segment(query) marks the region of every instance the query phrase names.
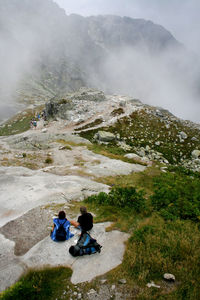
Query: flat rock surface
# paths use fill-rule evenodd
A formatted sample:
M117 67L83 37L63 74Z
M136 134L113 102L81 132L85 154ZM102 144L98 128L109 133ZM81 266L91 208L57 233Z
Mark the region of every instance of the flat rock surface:
M68 202L71 200L81 200L89 195L103 191L108 192L108 186L91 180L91 179L78 176L61 176L44 172L40 170L34 171L21 167L0 167L0 194L1 192L0 201L0 224L1 226L10 221L22 215L29 210L43 204L47 204Z
M81 282L90 281L94 278L107 272L120 264L122 261L125 248L124 243L129 235L118 231L105 232L105 228L111 224L109 223L100 223L95 225L91 232L92 237L96 238L98 242L102 245L102 251L93 255L73 258L69 253L69 247L77 242L80 232L75 229L71 229L75 234L73 238L65 242L57 243L52 241L49 236L46 237L34 246L23 256L16 256L14 253L14 242L8 240L2 235L0 235L1 247L0 251L1 257L0 266L1 270L0 275L0 289L3 290L18 280L19 278L27 268L39 268L45 266L67 266L72 268L73 272L71 279L72 283L76 284Z
M93 255L75 258L70 255L68 251L70 246L75 244L79 237L79 232L74 228L75 237L63 243L55 243L50 239L49 234L54 213L64 209L67 213L69 220L75 217L70 215L70 200L80 201L92 194L109 191L109 186L94 181L96 177L123 175L142 171L146 168L138 164L128 163L97 154L88 149L89 141L78 136L74 131L80 125L76 125L76 119L70 121L61 120L45 124L42 120L38 122L37 129L28 131L14 136L0 137L0 261L0 290L4 290L19 279L22 274L29 268L39 268L45 266L53 266L64 265L72 268L73 272L71 280L74 284L91 280L95 277L103 274L114 268L122 262L125 247L124 242L129 238L127 234L117 231L106 232L105 228L109 223L95 224L91 234L103 247L101 252ZM87 113L83 116L85 121L80 127L94 121L103 114L104 125L108 125L116 121L116 117L111 117L111 112L119 106L119 101L127 99L122 97L109 97L100 106L94 105L94 111L90 111L90 105L84 101L77 104L85 106ZM138 109L135 105L127 104L124 115ZM46 163L48 157L50 162Z

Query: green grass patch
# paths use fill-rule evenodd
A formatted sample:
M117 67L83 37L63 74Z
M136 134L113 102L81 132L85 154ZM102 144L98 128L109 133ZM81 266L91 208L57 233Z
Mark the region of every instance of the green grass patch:
M174 274L179 285L175 287L170 296L168 295L169 291L165 290L164 286L160 291L151 291L147 288L143 290L139 298L140 299L199 299L200 294L198 278L198 274L200 274L200 267L199 263L200 257L200 246L199 248L200 233L197 225L190 221L183 221L179 220L166 222L160 217L154 214L152 217L140 223L137 229L132 235L128 242L124 259L121 268L132 280L137 282L141 286L145 286L147 282L153 281L163 286L162 279L164 273L170 273Z
M18 134L27 131L29 128L30 130L30 123L31 119L35 116L35 113L42 110L44 106L40 106L34 109L35 110L31 109L25 110L25 111L16 115L7 121L2 125L0 127L0 136L6 136Z
M175 300L184 299L200 299L199 279L200 269L200 231L198 218L200 201L200 185L199 178L191 175L191 173L185 175L185 170L179 169L174 169L172 173L157 174L161 171L154 167L148 169L149 174L144 172L137 174L137 183L140 183L140 187L145 186L147 190L151 190L151 197L145 197L139 193L136 188L128 188L127 185L132 186L131 177L127 178L128 176L115 178L115 184L122 179L124 187L113 187L108 195L103 193L89 197L85 202L89 210L94 211L96 215L95 220L99 222L106 221L112 221L113 223L107 230L118 229L130 233L130 237L126 245L126 250L122 264L118 267L107 274L108 278L113 282L119 278L126 278L128 283L137 287L138 293L136 299L171 299ZM176 282L170 285L163 282L163 277L164 273L170 273L174 274L176 278ZM161 289L147 288L145 285L152 280L161 286ZM163 206L166 211L165 215L162 212ZM166 217L167 213L171 217Z
M94 143L95 144L89 145L87 145L87 148L91 151L97 154L103 155L112 159L114 159L121 160L125 162L132 163L140 164L146 166L146 163L135 161L137 160L127 158L123 156L128 152L125 151L121 148L113 144L103 145L102 143L102 145Z
M151 195L153 192L153 187L154 181L153 183L153 178L159 176L161 173L160 169L154 165L151 167L146 168L143 172L134 172L128 175L111 176L107 177L97 178L95 180L111 186L122 187L133 187L145 189L144 190L147 196Z
M42 300L55 299L61 296L68 286L72 288L72 285L69 280L72 273L71 269L62 267L56 267L58 268L46 269L38 271L31 271L26 275L21 278L15 285L11 287L0 295L0 300L37 300Z
M154 179L154 194L151 196L152 206L154 210L159 212L165 219L174 220L177 218L185 219L189 219L195 221L200 221L200 182L199 178L195 178L187 175L166 173Z
M93 195L89 197L86 199L86 203L95 203L99 205L105 205L114 206L118 208L130 208L134 210L135 212L139 213L144 212L147 208L146 204L146 200L144 197L144 191L142 190L138 191L133 187L122 188L120 187L113 187L109 193L107 194L103 192L102 192L97 195Z
M45 163L48 164L52 164L53 163L53 159L51 157L47 157L45 160Z

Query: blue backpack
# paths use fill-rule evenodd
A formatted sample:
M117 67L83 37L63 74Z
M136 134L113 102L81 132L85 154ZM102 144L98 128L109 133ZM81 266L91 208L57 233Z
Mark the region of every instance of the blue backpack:
M97 241L90 236L89 233L85 232L83 233L82 233L76 245L69 248L69 252L72 256L76 257L77 256L82 256L88 254L93 254L97 252L99 252L100 254L102 246L101 245L97 243Z
M56 231L56 240L59 241L65 241L66 239L66 231L64 227L64 223L65 224L67 220L62 224L60 224L58 229Z

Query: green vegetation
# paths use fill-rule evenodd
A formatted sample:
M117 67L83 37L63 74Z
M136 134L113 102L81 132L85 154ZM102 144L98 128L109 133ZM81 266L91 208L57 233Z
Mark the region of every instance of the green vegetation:
M83 126L80 128L75 129L75 131L83 130L86 129L91 128L98 125L102 123L104 121L100 118L98 119L97 119L94 121L90 123L85 125L86 126Z
M178 220L165 222L161 217L154 215L152 217L142 222L137 226L137 230L132 234L129 240L123 263L120 269L126 273L128 277L135 281L140 285L145 286L147 282L153 280L162 287L161 291L157 291L147 288L142 291L139 299L192 299L197 300L200 296L198 277L200 273L200 267L199 263L200 257L199 243L200 237L198 226L190 221L182 221ZM174 290L170 291L165 290L162 279L164 273L170 273L174 274L179 285L173 285ZM161 295L165 293L167 295Z
M108 195L103 193L87 198L85 202L90 209L95 212L97 221L112 221L114 222L108 230L115 229L119 229L130 233L123 262L120 266L108 274L108 278L113 281L123 275L131 285L136 285L140 288L136 299L187 299L196 300L200 298L200 292L198 278L200 271L200 249L199 245L200 237L199 215L200 209L200 182L194 173L190 171L187 175L184 170L178 168L171 173L170 172L158 174L155 167L150 170L136 175L135 181L140 187L143 186L145 190L152 192L145 197L143 192L134 188L134 182L131 183L131 175L127 176L119 176L115 178L107 178L107 182L115 184ZM171 273L175 275L176 279L176 283L167 286L162 279L164 273ZM145 285L152 280L161 286L161 289L149 289ZM120 187L116 187L120 182L121 177L122 183Z
M66 291L68 285L68 288L71 284L69 280L71 276L72 272L70 269L62 267L57 267L57 268L41 270L42 271L30 271L27 275L22 277L13 287L11 287L0 295L0 300L37 300L41 300L56 299L56 297L60 296L60 293Z
M156 151L162 153L165 158L172 164L180 162L181 158L189 159L192 151L196 148L198 149L199 147L200 134L198 129L194 129L188 126L184 126L181 122L175 121L171 122L169 128L167 128L165 122L158 117L145 111L144 109L140 111L135 111L129 116L119 119L116 123L109 127L102 127L101 130L109 131L115 134L119 134L121 138L125 139L127 144L134 148L135 147L144 147L149 145L151 149ZM93 141L94 134L99 130L97 129L93 130L90 130L80 133L81 136L90 140ZM183 131L187 134L188 138L181 142L177 135L182 131ZM193 137L196 137L196 141L190 139ZM159 140L160 145L154 144Z
M118 109L114 109L111 113L111 116L117 116L123 114L124 112L123 108L116 108Z
M128 175L109 176L110 177L96 178L95 180L102 183L112 186L123 187L136 187L140 189L142 188L145 192L146 198L147 196L152 195L153 187L153 178L157 176L161 173L160 169L154 165L151 167L146 168L143 172L134 172Z
M8 121L3 125L0 126L0 136L5 136L12 135L16 134L21 133L28 130L30 127L30 122L33 117L32 111L28 113L23 117L19 115L13 119L12 119Z
M53 159L51 157L47 157L45 160L46 165L47 164L49 164L53 163Z
M60 99L58 103L61 104L72 104L72 101L70 99L66 99L62 98L64 99Z
M94 203L94 202L99 205L108 205L123 208L125 207L133 209L134 211L139 213L146 210L146 201L144 197L143 198L144 193L141 189L138 193L134 187L124 188L119 187L115 187L111 189L111 191L107 194L103 192L102 192L97 195L93 195L87 198L86 202L90 203Z
M127 243L123 263L106 275L109 282L116 283L120 277L127 278L127 288L134 286L138 289L134 299L187 300L200 300L200 288L199 283L200 263L200 174L174 165L169 165L166 173L162 173L158 165L154 164L143 172L135 173L113 177L96 178L95 180L107 184L112 187L109 193L101 193L89 197L83 202L74 203L72 211L77 213L81 204L86 205L95 215L95 222L113 221L113 223L107 230L117 229L129 233L130 237ZM172 163L180 162L181 158L189 158L192 150L198 147L199 131L186 127L180 122L176 121L170 124L170 128L166 128L165 122L143 110L134 112L131 116L122 118L115 124L100 129L120 134L133 149L149 145L151 149L163 153L164 157ZM68 295L62 296L66 285L70 286L69 278L71 274L70 270L63 268L49 269L38 272L33 271L21 278L19 282L2 294L1 299L61 299L69 299ZM125 151L113 143L107 145L91 144L93 145L79 144L58 140L68 151L77 146L84 146L94 152L112 158L134 163L134 161L124 157ZM176 283L168 284L163 281L163 273L171 273L175 275ZM81 136L93 141L93 136L99 129L82 132ZM147 288L146 284L152 280L162 287L159 289ZM177 136L180 131L184 131L188 136L182 143ZM82 157L77 157L75 165L84 167L85 162ZM30 162L29 154L23 153L22 164ZM53 163L51 157L42 158L43 163ZM80 129L86 129L97 125L94 121ZM78 170L81 176L90 176L83 170ZM190 141L193 136L197 137L197 141ZM4 158L3 164L8 164L8 159ZM160 146L155 145L155 141L160 141ZM21 162L16 159L16 164ZM116 114L121 112L112 111ZM100 161L96 160L97 165Z
M154 210L159 212L165 219L173 220L177 218L184 219L182 220L189 219L195 221L200 220L200 183L199 179L187 176L176 174L167 173L155 179L154 189L154 193L151 198L152 202L152 206Z
M95 153L103 155L108 157L112 159L116 159L121 160L125 162L133 163L137 163L142 165L146 165L146 163L142 162L135 161L134 159L131 159L124 157L124 154L127 152L117 146L110 143L111 144L106 145L102 144L103 145L97 144L87 145L87 148Z
M32 118L34 118L36 112L43 111L41 110L45 107L43 105L38 107L34 109L29 109L23 112L18 114L12 118L10 119L2 125L0 127L0 136L6 136L18 134L27 131L29 128L30 130L30 122Z

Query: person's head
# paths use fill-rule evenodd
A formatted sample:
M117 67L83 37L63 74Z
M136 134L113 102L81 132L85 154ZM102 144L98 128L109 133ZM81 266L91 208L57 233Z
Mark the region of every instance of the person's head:
M59 219L65 219L66 215L64 211L60 211L58 215Z
M87 208L85 206L81 206L80 209L80 211L82 215L86 213L87 213Z

